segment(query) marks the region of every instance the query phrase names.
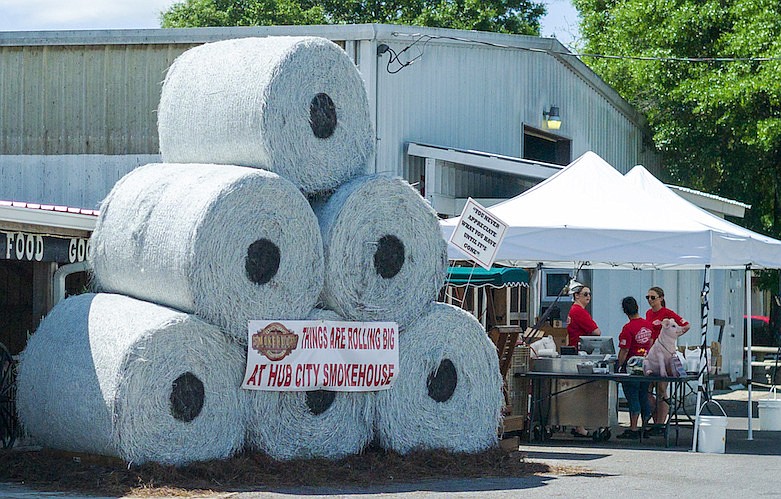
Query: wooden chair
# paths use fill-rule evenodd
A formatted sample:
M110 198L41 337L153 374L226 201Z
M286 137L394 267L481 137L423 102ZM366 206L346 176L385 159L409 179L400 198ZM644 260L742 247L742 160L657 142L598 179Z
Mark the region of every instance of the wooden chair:
M510 405L506 379L511 365L514 351L518 338L521 333L521 328L518 326L494 326L489 332L489 337L496 347L499 360L499 367L504 383L503 393L506 405Z

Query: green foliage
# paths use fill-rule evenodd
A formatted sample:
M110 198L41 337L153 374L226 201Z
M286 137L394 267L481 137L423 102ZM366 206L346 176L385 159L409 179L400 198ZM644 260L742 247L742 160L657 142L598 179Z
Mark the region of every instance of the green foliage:
M384 23L429 26L533 35L540 35L539 19L545 14L544 4L523 0L406 0L392 1L336 0L311 1L307 0L186 0L175 4L162 15L162 27L235 26L267 25Z
M222 26L250 26L273 25L320 24L326 23L325 11L313 2L300 2L296 0L187 0L173 4L161 17L162 28Z
M584 61L625 98L646 115L657 146L661 152L670 181L752 204L745 223L752 229L778 237L781 233L781 80L781 61L697 62L597 58L583 57ZM709 57L752 58L781 57L781 4L776 0L572 0L582 17L583 53L626 56L696 58Z

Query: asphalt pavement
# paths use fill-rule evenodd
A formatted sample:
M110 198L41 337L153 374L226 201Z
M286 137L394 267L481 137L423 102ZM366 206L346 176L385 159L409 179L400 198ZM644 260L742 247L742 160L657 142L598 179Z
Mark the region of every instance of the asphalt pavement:
M654 437L640 441L618 440L614 437L606 442L575 439L564 432L554 433L551 439L542 443L519 442L519 449L528 460L551 465L553 472L525 477L432 480L423 482L388 484L366 487L315 488L306 487L286 488L268 488L260 486L254 491L219 494L215 496L243 499L305 497L407 498L448 497L512 498L521 497L575 497L601 499L609 495L628 497L648 494L654 497L665 496L725 498L739 494L744 497L781 497L781 480L778 476L781 465L781 431L761 431L755 409L753 440L747 440L747 404L744 390L715 396L728 415L725 453L712 454L691 451L692 430L686 426L679 429L678 442L666 447L663 437ZM56 493L42 494L16 485L0 484L0 497L60 497L72 499L79 496ZM625 425L627 416L623 411L618 420ZM758 392L755 399L764 395Z

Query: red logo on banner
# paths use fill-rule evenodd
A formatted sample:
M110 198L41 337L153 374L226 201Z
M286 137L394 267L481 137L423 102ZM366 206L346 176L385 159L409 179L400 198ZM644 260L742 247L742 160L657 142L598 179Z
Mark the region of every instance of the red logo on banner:
M272 361L278 361L284 358L297 348L298 342L298 336L290 331L282 324L274 322L252 335L252 348L262 355Z

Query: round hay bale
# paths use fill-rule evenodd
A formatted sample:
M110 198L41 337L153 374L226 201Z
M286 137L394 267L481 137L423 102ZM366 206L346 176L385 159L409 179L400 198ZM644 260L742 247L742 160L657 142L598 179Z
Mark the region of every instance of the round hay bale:
M501 423L501 410L503 405L502 382L496 349L478 321L469 313L446 304L436 303L399 337L400 367L396 384L390 390L377 392L375 403L375 428L380 446L404 454L417 449L443 449L456 452L476 453L496 445L498 429Z
M332 189L356 175L364 172L374 149L374 135L365 88L357 68L342 49L328 40L314 37L269 37L235 39L206 44L190 49L177 58L169 69L163 86L158 113L158 130L163 161L178 163L203 162L257 167L273 171L289 179L306 193Z
M149 164L136 169L118 181L103 203L91 242L91 258L97 290L123 294L195 314L236 337L245 338L249 319L301 319L315 306L322 288L323 272L322 243L317 220L305 197L288 181L273 173L257 169L223 165Z
M227 458L242 448L244 436L244 426L238 389L242 380L245 358L239 344L216 328L190 315L120 295L104 294L84 294L61 301L43 321L23 352L18 367L17 407L20 420L29 434L44 446L75 452L85 452L119 457L135 465L149 461L180 466L190 462Z
M262 451L279 460L319 458L336 459L360 453L373 439L373 392L339 392L322 390L303 392L246 391L244 399L247 417L247 447ZM315 320L328 320L339 321L344 319L332 311L315 309L309 318Z
M428 303L436 299L445 279L447 261L446 244L442 236L436 213L417 191L402 179L375 175L359 177L343 185L324 203L314 205L323 237L325 264L325 276L322 300L328 308L351 320L372 321L396 321L402 329L416 318Z

